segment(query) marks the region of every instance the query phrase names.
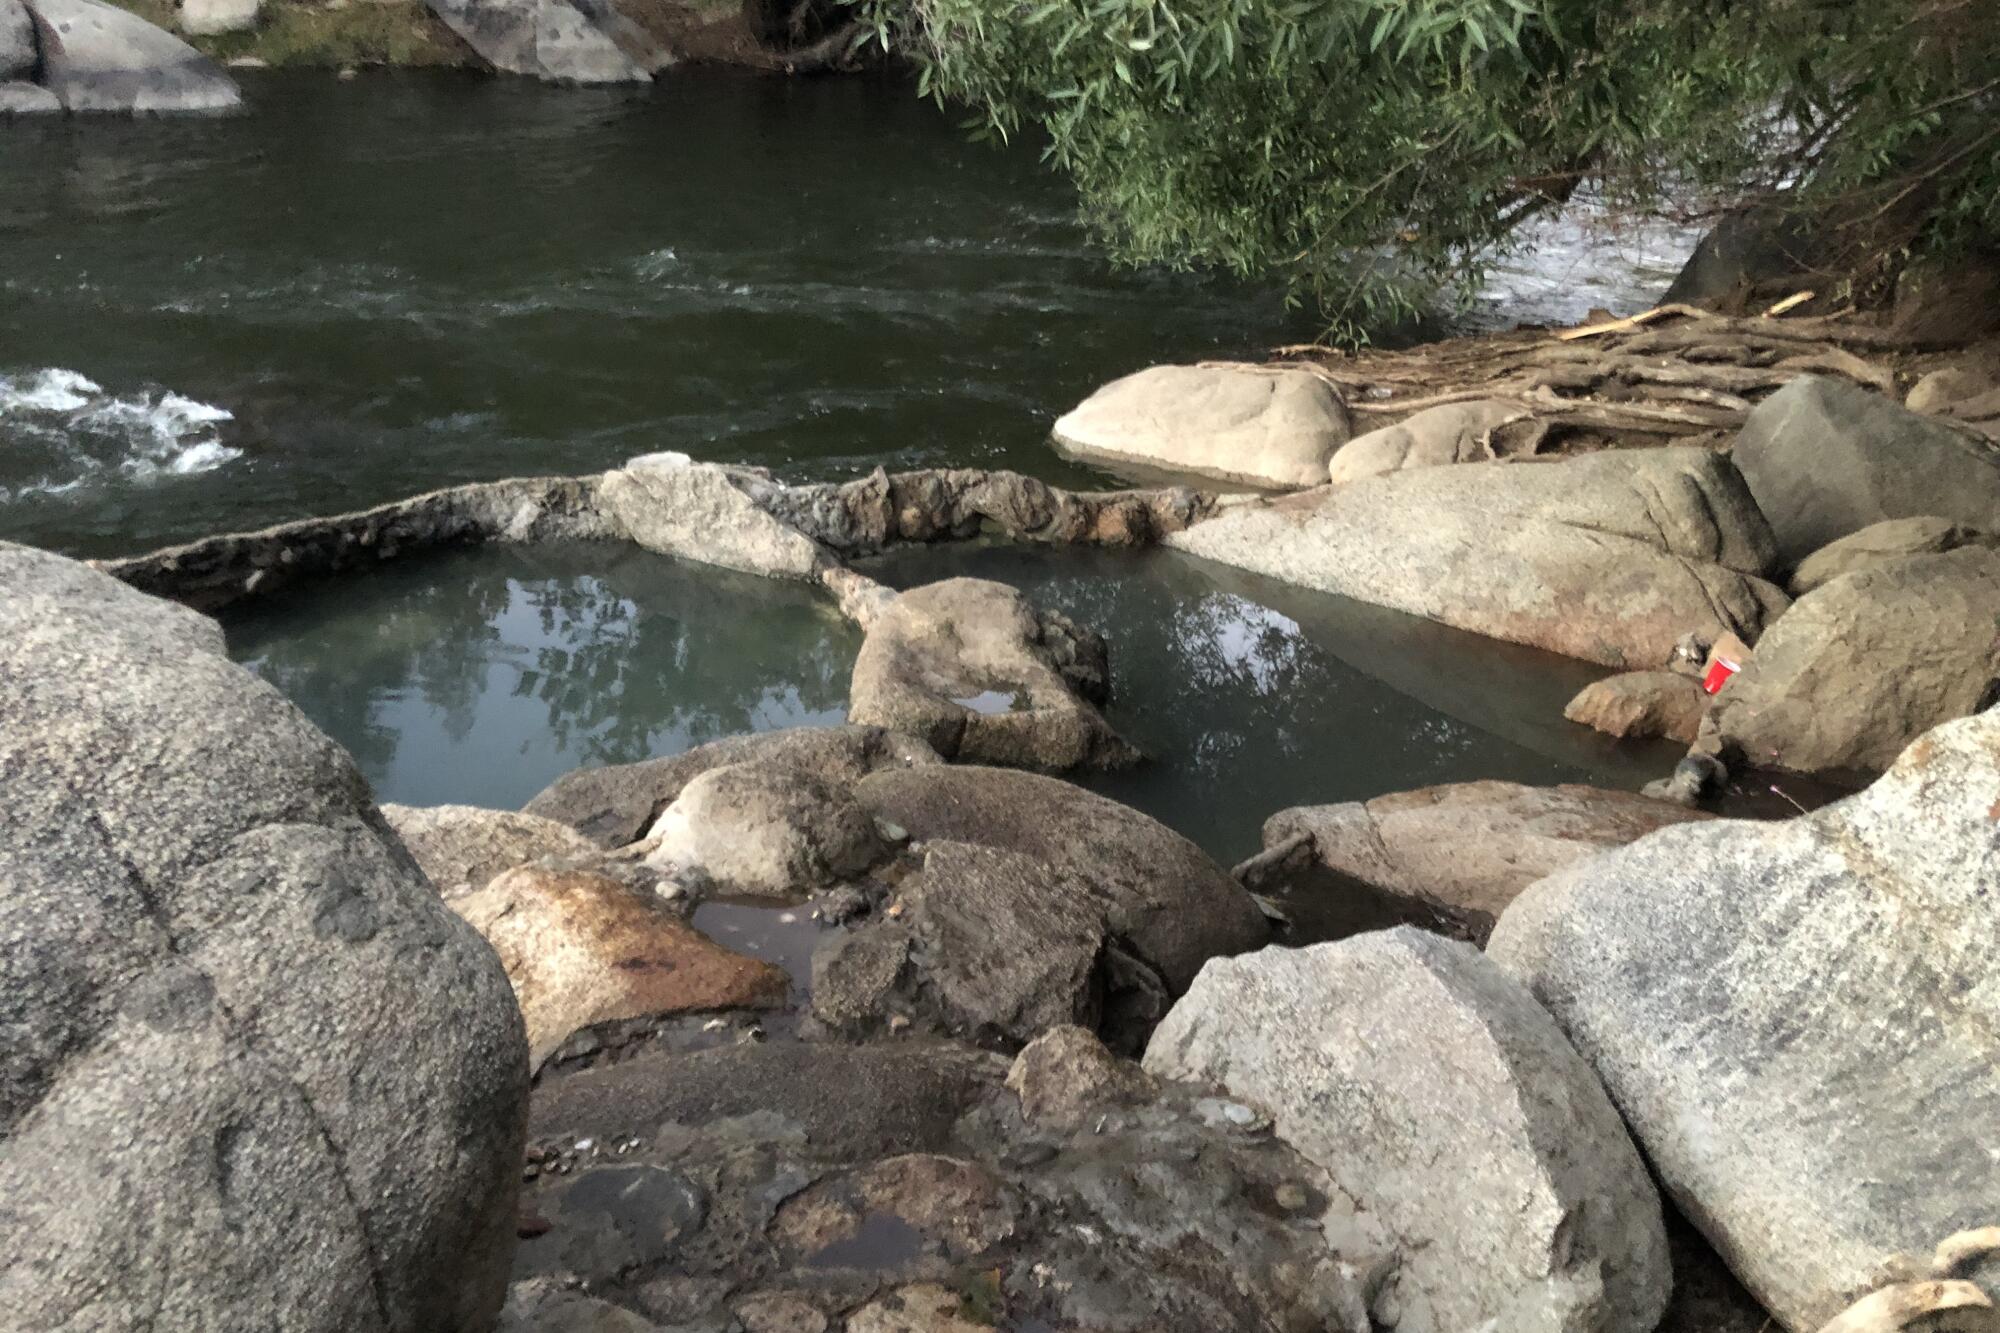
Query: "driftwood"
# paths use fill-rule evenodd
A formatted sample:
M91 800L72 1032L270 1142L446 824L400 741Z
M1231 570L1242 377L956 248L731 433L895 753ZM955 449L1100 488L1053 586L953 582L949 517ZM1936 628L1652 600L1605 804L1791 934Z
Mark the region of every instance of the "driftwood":
M1315 373L1336 388L1363 429L1386 425L1428 408L1486 399L1514 405L1557 435L1582 435L1613 444L1629 436L1653 439L1733 433L1760 400L1802 375L1835 376L1887 394L1898 390L1894 358L1922 349L1893 331L1849 317L1777 317L1811 298L1801 292L1754 317L1722 316L1685 305L1665 305L1625 318L1552 333L1533 330L1457 340L1397 351L1371 350L1350 356L1316 344L1277 348L1278 361Z

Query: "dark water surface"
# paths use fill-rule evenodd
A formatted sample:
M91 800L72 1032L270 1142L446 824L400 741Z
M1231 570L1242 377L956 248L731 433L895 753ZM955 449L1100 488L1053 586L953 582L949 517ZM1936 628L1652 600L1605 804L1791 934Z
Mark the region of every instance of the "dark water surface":
M590 471L661 448L774 467L790 477L844 476L886 464L1001 464L1057 480L1087 479L1045 447L1049 421L1102 381L1158 360L1249 353L1312 329L1286 320L1275 294L1205 277L1112 270L1085 241L1069 191L1026 144L1002 151L969 142L954 122L894 82L677 72L647 90L566 89L440 73L245 73L250 115L218 120L17 120L0 131L0 536L85 554L127 553L216 531L365 506L436 486L529 473Z
M382 800L516 807L569 768L667 754L734 732L843 721L857 634L805 588L693 566L610 544L551 548L492 548L397 561L360 578L318 582L226 618L233 653L290 695L359 760ZM1164 552L1129 554L1041 548L916 548L873 563L872 573L904 586L963 573L1008 582L1108 635L1113 653L1112 721L1154 758L1134 771L1078 778L1161 819L1227 861L1255 851L1263 819L1284 806L1364 798L1428 784L1477 778L1635 786L1672 768L1677 750L1612 742L1560 718L1566 699L1599 670Z

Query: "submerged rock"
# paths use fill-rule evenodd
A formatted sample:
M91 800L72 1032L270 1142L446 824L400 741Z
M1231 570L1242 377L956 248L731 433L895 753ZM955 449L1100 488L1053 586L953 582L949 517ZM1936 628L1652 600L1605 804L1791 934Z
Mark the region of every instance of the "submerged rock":
M1674 671L1645 671L1616 674L1584 687L1563 710L1567 719L1619 738L1662 737L1693 744L1711 699L1699 681Z
M1156 366L1111 382L1057 421L1052 432L1059 445L1081 458L1276 487L1314 487L1326 481L1329 459L1351 434L1346 409L1327 381L1305 370L1238 366Z
M784 1003L790 984L783 970L724 948L671 913L607 876L587 871L522 867L506 872L480 890L452 900L451 907L486 938L505 969L527 1026L530 1066L538 1067L572 1034L598 1024L659 1015L737 1008L771 1008Z
M430 10L495 70L557 82L587 84L642 82L650 80L649 70L618 44L619 31L607 27L598 9L563 0L426 0Z
M0 1319L15 1328L280 1328L329 1333L368 1328L484 1330L501 1304L512 1237L527 1082L522 1024L492 953L446 909L383 824L351 759L267 684L227 660L216 624L64 559L0 542L0 769L9 779L0 815L0 1021L8 1050L0 1082L0 1198L6 1199L8 1260L0 1275Z
M1906 410L1888 398L1842 381L1807 375L1795 380L1759 404L1747 418L1731 454L1775 534L1782 561L1793 565L1824 546L1884 520L1934 516L1975 527L1991 526L2000 510L2000 451L1970 432Z
M1941 553L1972 545L2000 546L2000 536L1934 516L1884 520L1820 548L1798 565L1790 584L1792 594L1799 598L1846 574L1895 562L1908 556Z
M2000 1119L2000 975L1992 967L1996 873L1995 793L2000 793L2000 713L1989 712L1930 731L1869 789L1811 815L1779 823L1717 821L1672 829L1543 880L1515 901L1493 936L1490 954L1529 985L1603 1079L1666 1187L1752 1292L1789 1330L1812 1331L1880 1282L1895 1255L1925 1255L1954 1232L1992 1224L2000 1177L1991 1129Z
M1678 639L1691 629L1711 641L1730 631L1751 642L1790 600L1763 578L1774 560L1771 533L1729 462L1699 448L1607 452L1555 461L1479 463L1402 472L1275 499L1238 504L1163 540L1170 547L1281 579L1436 620L1454 627L1618 667L1650 667L1669 660Z
M1328 1173L1355 1208L1394 1238L1395 1267L1373 1299L1371 1315L1403 1333L1442 1333L1482 1327L1555 1332L1581 1328L1651 1333L1666 1305L1671 1281L1660 1205L1643 1163L1597 1080L1532 996L1472 947L1405 927L1305 949L1275 948L1211 963L1154 1034L1143 1065L1156 1076L1215 1084L1271 1113L1278 1134Z
M75 112L161 113L219 111L239 107L242 98L234 82L212 61L176 37L126 11L97 0L23 0L36 23L42 65L41 82L56 95L65 110Z
M1078 767L1116 767L1136 761L1139 753L1109 726L1078 684L1084 681L1101 701L1108 683L1103 640L1054 613L1039 612L1015 588L985 580L957 578L903 592L870 626L854 666L849 719L922 738L943 755L974 762L1056 770Z
M880 769L941 765L941 758L922 741L873 727L848 726L821 728L792 728L725 738L670 757L578 770L565 775L528 802L523 813L567 824L603 848L621 847L639 840L697 776L722 765L747 762L778 763L801 769L832 785L851 784Z
M1355 882L1344 891L1375 896L1371 915L1427 928L1483 945L1500 915L1522 890L1554 871L1667 826L1709 816L1625 792L1565 784L1547 789L1492 780L1426 788L1355 803L1293 808L1273 815L1263 828L1263 843L1268 850L1305 838L1316 865Z
M461 805L426 807L384 805L381 812L441 894L449 899L481 888L502 872L547 858L582 859L597 856L599 848L566 825L528 815Z
M1490 460L1497 456L1489 441L1493 430L1530 415L1516 404L1489 400L1442 405L1415 413L1400 423L1368 432L1341 446L1330 461L1329 480L1337 484L1409 469Z
M1837 578L1807 595L1767 633L1756 654L1718 695L1705 728L1725 751L1756 764L1805 771L1884 768L1914 739L1941 722L1969 715L1993 702L2000 687L2000 551L1981 546L1895 560Z

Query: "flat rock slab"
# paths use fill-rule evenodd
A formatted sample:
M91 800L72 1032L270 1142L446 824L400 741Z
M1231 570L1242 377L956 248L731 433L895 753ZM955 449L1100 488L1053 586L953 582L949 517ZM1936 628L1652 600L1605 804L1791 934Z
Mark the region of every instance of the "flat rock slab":
M1263 487L1308 487L1326 482L1329 460L1351 434L1345 407L1326 381L1306 371L1222 366L1157 366L1107 384L1054 424L1054 439L1066 452L1088 460L1208 477Z
M1390 899L1396 917L1482 945L1501 914L1519 893L1548 874L1610 848L1621 847L1664 826L1709 818L1706 814L1624 792L1567 784L1544 789L1493 780L1426 788L1361 802L1297 808L1276 813L1264 826L1263 843L1270 849L1304 835L1318 864Z
M1170 547L1287 581L1433 619L1454 627L1621 668L1651 668L1669 661L1678 638L1692 630L1712 640L1729 631L1750 642L1790 603L1782 591L1763 579L1775 553L1769 530L1730 463L1702 449L1673 448L1607 452L1554 461L1477 463L1406 471L1274 499L1240 503L1163 540Z
M2000 449L1971 433L1909 411L1883 396L1839 380L1802 376L1766 399L1749 415L1730 453L1775 533L1782 561L1794 565L1824 546L1884 520L1936 516L1977 528L1991 526L2000 512Z
M624 29L606 23L606 16L594 5L588 10L567 0L426 0L428 8L495 70L554 82L593 84L644 82L650 79L649 69L619 44Z
M1488 953L1532 989L1603 1080L1668 1190L1752 1292L1789 1330L1810 1333L1880 1282L1896 1254L1926 1256L1950 1234L1991 1223L2000 1188L2000 974L1992 966L2000 885L2000 714L1989 712L1932 730L1868 790L1813 814L1781 823L1709 822L1676 827L1541 881L1513 903L1492 938Z
M1671 670L1617 673L1584 687L1565 707L1564 718L1619 738L1663 737L1691 745L1696 739L1711 699L1699 681Z
M1827 583L1804 597L1766 635L1753 659L1719 693L1705 725L1726 752L1758 765L1802 771L1880 770L1932 726L1973 713L1993 702L2000 687L2000 550L1980 546L1880 563Z
M1104 640L1056 614L1040 612L1016 589L990 581L959 577L902 592L871 623L855 662L849 704L849 720L920 737L943 755L968 761L1060 771L1078 767L1118 767L1138 761L1139 752L1114 731L1079 687L1079 679L1093 683L1101 700L1107 677Z
M1444 1333L1486 1327L1534 1333L1579 1329L1651 1333L1667 1302L1671 1280L1660 1204L1641 1159L1594 1075L1528 993L1470 945L1404 927L1304 949L1275 948L1210 963L1153 1036L1143 1064L1155 1076L1214 1084L1270 1113L1278 1135L1328 1172L1355 1207L1394 1237L1397 1266L1374 1302L1374 1319L1405 1333Z
M0 1276L0 1322L17 1329L469 1329L489 1326L504 1296L526 1107L526 1050L520 1018L493 953L445 907L382 821L351 758L269 685L227 660L216 623L56 556L0 542L0 877L0 1026L7 1051L0 1079L0 1177L8 1251Z
M225 111L242 105L237 85L215 63L178 38L124 10L97 0L24 0L35 21L42 60L42 82L69 112L177 113Z
M851 784L881 769L940 765L941 758L921 741L872 727L847 726L827 728L792 728L726 738L671 756L628 764L582 769L565 775L528 802L523 813L569 825L603 848L618 848L639 840L696 777L724 764L773 762L799 768L830 784Z

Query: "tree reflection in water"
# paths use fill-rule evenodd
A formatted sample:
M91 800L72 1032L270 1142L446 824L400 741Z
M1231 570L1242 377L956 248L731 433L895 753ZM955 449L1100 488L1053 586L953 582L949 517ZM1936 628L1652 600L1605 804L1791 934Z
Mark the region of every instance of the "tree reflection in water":
M225 618L232 655L282 690L355 756L382 800L422 804L460 802L512 809L572 767L670 754L719 736L786 726L841 722L858 635L808 589L676 562L613 545L533 548L494 547L413 559L358 576L300 585L272 603L233 613Z

